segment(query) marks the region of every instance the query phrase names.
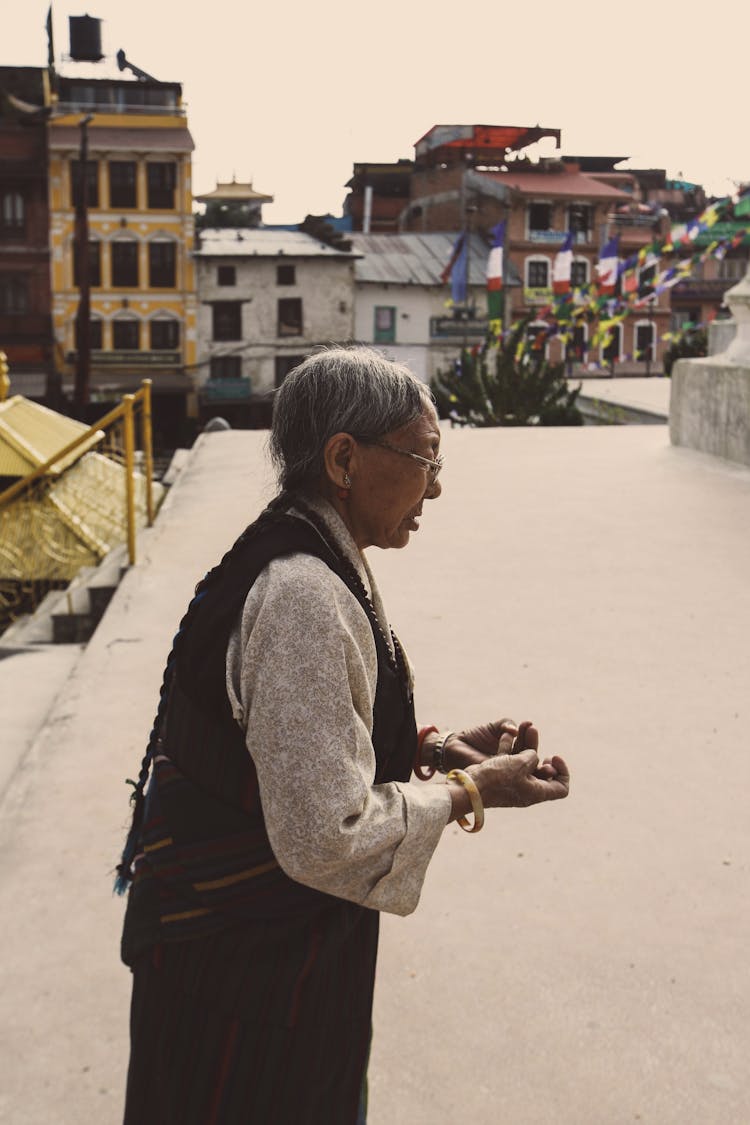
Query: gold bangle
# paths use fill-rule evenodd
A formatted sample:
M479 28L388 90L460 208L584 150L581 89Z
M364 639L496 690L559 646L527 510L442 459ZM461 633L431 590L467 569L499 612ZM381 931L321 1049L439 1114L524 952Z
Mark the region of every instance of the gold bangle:
M474 825L469 827L469 821L464 815L457 818L458 825L465 831L469 833L475 833L480 831L484 824L484 808L480 793L475 783L468 773L461 769L452 769L447 775L446 781L456 780L465 788L470 798L474 817Z

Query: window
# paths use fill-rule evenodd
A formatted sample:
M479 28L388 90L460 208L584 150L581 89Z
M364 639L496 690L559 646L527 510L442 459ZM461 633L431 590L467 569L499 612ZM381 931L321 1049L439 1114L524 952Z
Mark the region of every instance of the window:
M588 236L591 230L591 206L584 204L572 204L568 210L568 230L577 234ZM579 238L575 241L581 241Z
M88 246L89 283L90 287L101 287L101 243L97 240L90 240ZM79 286L80 282L79 271L79 249L77 243L73 243L73 282L74 286Z
M98 319L89 321L89 350L101 350L103 345L102 338L103 322ZM75 343L76 350L80 350L79 327L77 319L74 323Z
M552 227L552 206L548 203L530 203L528 209L528 223L530 232L548 232Z
M278 388L283 382L287 375L303 361L305 357L304 355L277 355L275 358L275 386Z
M586 338L585 327L582 325L576 325L573 330L572 338L566 342L565 357L568 362L583 362L585 357L586 349Z
M23 236L25 229L25 202L23 197L19 192L11 191L2 195L0 202L0 236L7 238L17 238Z
M180 345L180 322L172 318L158 318L150 321L150 350L177 350Z
M113 348L116 350L139 350L140 346L140 321L133 319L113 320Z
M218 379L241 378L242 372L242 361L240 356L230 355L226 356L215 356L211 357L210 366L210 379Z
M654 349L654 326L650 323L636 324L635 353L635 359L639 361L644 361L647 363L653 362L655 358Z
M111 208L135 208L137 204L136 165L135 161L109 161L109 203Z
M549 263L545 260L530 260L526 262L527 272L527 287L531 289L545 289L549 287Z
M242 304L238 301L223 301L213 303L213 340L242 340Z
M621 343L621 325L618 324L609 330L609 338L604 344L602 348L602 359L609 364L613 364L619 360L622 352Z
M277 266L277 285L292 286L296 284L296 267L293 265L286 264Z
M27 279L22 276L7 275L0 277L0 314L22 314L28 312L29 306L29 297Z
M303 314L301 298L278 299L277 336L292 336L301 335L303 331Z
M96 161L87 161L87 208L97 208L99 204L98 175L98 165ZM81 162L73 159L70 166L71 170L71 200L74 207L81 206Z
M693 327L701 322L701 310L699 306L690 308L673 311L671 317L671 327L672 331L681 331L689 327Z
M176 284L176 246L174 242L157 240L149 243L149 283L151 287L168 288L174 288Z
M747 270L748 263L746 259L742 258L727 258L718 262L718 278L724 280L739 280L743 279Z
M112 241L111 247L112 287L137 287L139 283L138 256L138 243L133 240Z
M148 209L173 209L176 180L176 165L172 163L164 163L148 162L147 167Z
M236 268L233 266L224 265L217 268L217 284L220 286L236 286Z
M394 343L396 338L396 307L376 306L374 310L374 342L379 343Z
M584 259L573 260L571 267L571 285L574 289L588 285L588 262Z

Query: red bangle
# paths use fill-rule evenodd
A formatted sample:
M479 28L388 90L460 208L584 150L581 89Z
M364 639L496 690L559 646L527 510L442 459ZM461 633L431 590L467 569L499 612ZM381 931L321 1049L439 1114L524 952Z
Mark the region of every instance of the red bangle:
M438 728L434 726L427 726L419 729L417 741L417 748L414 761L413 768L417 778L423 781L428 781L435 775L435 767L429 767L423 768L421 762L421 756L423 744L426 737L429 733L438 732Z

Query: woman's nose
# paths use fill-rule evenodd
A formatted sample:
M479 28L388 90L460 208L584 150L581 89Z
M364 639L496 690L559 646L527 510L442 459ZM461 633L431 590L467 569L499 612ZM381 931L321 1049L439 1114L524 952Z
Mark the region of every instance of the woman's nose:
M442 486L439 479L436 479L429 483L425 493L425 499L437 499L440 495L442 491Z

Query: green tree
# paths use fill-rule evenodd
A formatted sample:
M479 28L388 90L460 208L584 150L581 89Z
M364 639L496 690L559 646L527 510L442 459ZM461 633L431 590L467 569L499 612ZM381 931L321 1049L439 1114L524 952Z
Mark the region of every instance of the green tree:
M544 425L582 425L583 419L575 403L581 387L568 389L563 363L551 364L545 359L543 346L535 348L531 342L520 351L520 346L526 335L528 319L517 325L498 349L485 345L480 349L464 349L453 370L439 372L430 384L441 417L478 427Z
M663 362L665 375L670 376L674 363L681 358L692 358L708 356L708 339L706 330L702 327L688 324L677 339L673 340L664 353Z

